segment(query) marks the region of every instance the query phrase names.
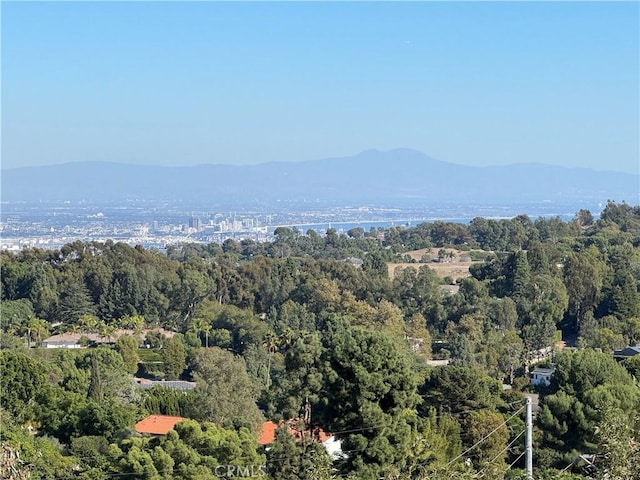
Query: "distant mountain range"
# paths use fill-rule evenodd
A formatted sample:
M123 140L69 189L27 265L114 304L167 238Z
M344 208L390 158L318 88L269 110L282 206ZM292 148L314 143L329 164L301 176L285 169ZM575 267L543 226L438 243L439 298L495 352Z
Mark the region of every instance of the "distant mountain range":
M479 203L496 202L574 202L578 201L603 202L609 199L636 204L640 201L640 179L638 175L581 168L568 168L538 164L524 164L488 167L471 167L435 160L418 151L406 149L387 151L368 150L354 156L297 162L274 162L242 166L216 164L182 167L143 166L100 162L70 163L52 166L18 168L2 170L2 200L12 202L32 202L85 201L94 203L136 201L163 201L187 203L217 203L246 205L265 202L312 202L350 204L374 203L396 205L454 201Z

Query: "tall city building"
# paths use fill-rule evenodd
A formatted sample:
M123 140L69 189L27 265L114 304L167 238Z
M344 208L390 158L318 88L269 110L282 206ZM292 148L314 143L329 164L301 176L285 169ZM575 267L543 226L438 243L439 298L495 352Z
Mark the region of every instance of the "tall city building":
M197 217L192 216L189 220L189 226L190 228L194 228L196 231L200 231L201 227L201 221L199 217Z

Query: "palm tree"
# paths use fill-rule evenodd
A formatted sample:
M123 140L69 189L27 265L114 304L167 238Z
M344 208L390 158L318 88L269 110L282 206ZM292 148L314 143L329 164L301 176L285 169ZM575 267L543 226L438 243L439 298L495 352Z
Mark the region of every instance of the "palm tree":
M86 332L93 333L98 333L100 329L100 325L101 321L93 315L85 314L78 318L77 322Z
M31 317L28 321L27 326L27 335L28 347L31 348L32 336L35 336L37 340L37 344L40 344L42 340L42 335L48 333L48 324L43 320L39 318L35 317Z
M279 338L276 336L270 333L267 334L263 343L263 347L265 347L268 353L268 365L266 377L266 387L268 388L270 385L270 374L272 359L273 354L277 351L279 342Z
M210 322L203 317L194 317L190 323L189 330L194 332L200 339L200 336L203 332L205 335L205 347L208 348L208 335L211 330L211 326Z
M144 316L140 315L126 315L118 319L116 323L119 328L127 330L132 330L134 334L138 336L140 335L145 324L145 320Z
M278 337L279 345L281 347L285 350L289 348L293 342L295 334L291 328L287 327Z
M96 328L99 329L99 332L102 338L109 338L114 337L117 330L117 327L113 324L107 324L103 321L100 321Z

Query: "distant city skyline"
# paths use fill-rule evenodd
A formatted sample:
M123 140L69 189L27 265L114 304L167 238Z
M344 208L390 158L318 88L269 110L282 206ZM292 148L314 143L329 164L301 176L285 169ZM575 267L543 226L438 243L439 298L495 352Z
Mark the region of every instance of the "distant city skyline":
M256 2L2 2L2 169L83 161L104 161L142 165L253 164L274 161L299 161L348 156L370 149L413 148L441 161L474 166L534 163L640 173L640 5L636 2Z

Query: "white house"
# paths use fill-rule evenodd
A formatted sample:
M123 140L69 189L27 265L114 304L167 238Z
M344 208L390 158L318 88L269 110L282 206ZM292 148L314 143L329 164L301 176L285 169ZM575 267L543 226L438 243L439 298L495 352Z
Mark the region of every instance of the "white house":
M82 335L75 333L65 333L63 334L54 335L42 341L41 346L48 349L57 348L82 348L78 341Z
M531 384L535 386L549 386L551 377L555 371L555 366L553 365L549 367L540 367L536 368L530 373L531 379Z
M340 459L347 457L342 450L341 441L334 436L330 436L330 437L322 442L327 452L334 461Z

